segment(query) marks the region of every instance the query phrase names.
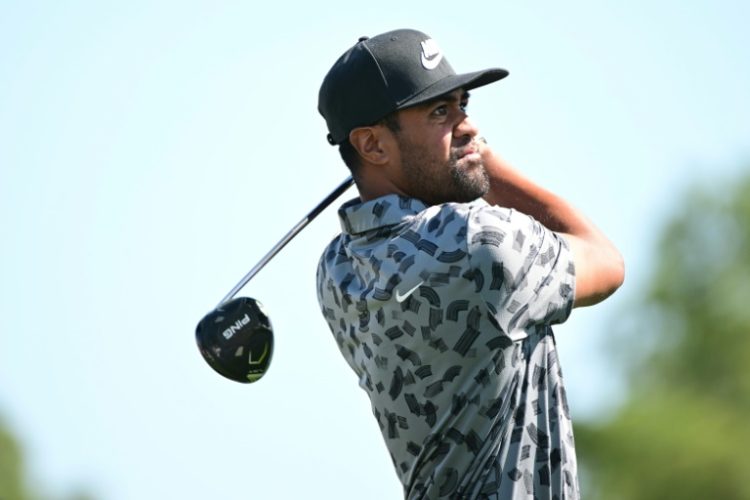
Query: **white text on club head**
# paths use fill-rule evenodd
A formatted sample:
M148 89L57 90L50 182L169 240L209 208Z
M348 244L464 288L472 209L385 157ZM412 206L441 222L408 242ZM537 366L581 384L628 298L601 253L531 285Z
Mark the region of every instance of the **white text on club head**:
M228 328L222 332L223 337L228 340L238 331L244 326L248 324L250 321L249 315L246 313L244 317L238 320L232 325Z

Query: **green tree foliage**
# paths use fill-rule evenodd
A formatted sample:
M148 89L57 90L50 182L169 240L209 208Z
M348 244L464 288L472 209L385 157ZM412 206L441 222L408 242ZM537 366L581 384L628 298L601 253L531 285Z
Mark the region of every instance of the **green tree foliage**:
M30 497L27 494L24 482L24 469L20 447L15 439L0 421L0 500L26 500Z
M655 269L649 286L620 317L616 346L630 354L625 357L630 387L628 398L610 420L599 424L576 425L576 440L583 471L581 480L588 488L587 497L605 500L722 499L750 499L750 174L728 186L712 191L695 187L683 201L680 211L667 226L659 243Z
M20 444L0 418L0 500L54 500L58 499L69 500L91 500L95 499L87 490L83 489L61 496L48 497L39 495L28 486L27 477L27 469Z

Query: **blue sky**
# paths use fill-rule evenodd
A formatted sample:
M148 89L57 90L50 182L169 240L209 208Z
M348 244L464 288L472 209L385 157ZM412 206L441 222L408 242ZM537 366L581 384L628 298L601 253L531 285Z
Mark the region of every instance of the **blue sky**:
M317 3L183 2L0 2L0 222L5 239L0 251L0 415L24 442L33 482L43 491L69 491L82 485L103 499L312 498L398 498L400 488L363 392L340 356L317 309L313 276L319 251L338 229L334 210L326 211L241 292L263 301L274 323L277 345L270 373L252 386L234 384L215 375L200 358L193 339L194 326L288 229L347 175L338 155L325 141L325 127L315 108L319 83L333 61L361 35L412 26L435 37L458 72L497 66L510 70L508 79L473 92L470 114L494 148L544 186L571 200L611 237L626 257L628 282L616 296L597 307L578 311L557 332L574 418L601 419L617 402L622 388L605 341L617 314L636 297L648 276L656 233L687 185L727 179L750 166L750 37L745 27L750 8L744 1L640 2L480 2L470 5L442 2Z

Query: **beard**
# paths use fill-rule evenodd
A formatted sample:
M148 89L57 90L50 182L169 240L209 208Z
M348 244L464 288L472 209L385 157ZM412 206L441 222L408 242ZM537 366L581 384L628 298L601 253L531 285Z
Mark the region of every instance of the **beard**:
M479 198L488 192L490 185L489 177L481 160L473 161L461 157L462 148L452 147L447 161L438 157L435 152L424 146L410 143L399 137L399 143L404 175L409 185L410 195L421 200L429 205L433 205L449 202L469 202Z

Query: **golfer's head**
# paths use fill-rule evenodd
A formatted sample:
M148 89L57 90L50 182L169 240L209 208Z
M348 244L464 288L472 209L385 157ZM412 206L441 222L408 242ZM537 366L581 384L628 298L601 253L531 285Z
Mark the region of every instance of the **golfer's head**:
M338 145L343 160L351 170L363 199L369 199L389 193L396 193L418 198L429 204L453 201L467 201L483 195L488 188L487 175L478 154L479 147L474 140L477 132L467 117L465 110L469 90L504 78L508 73L505 69L496 68L461 74L454 71L437 42L424 33L409 28L381 34L371 38L363 37L337 60L324 79L320 89L318 107L328 126L328 143Z

